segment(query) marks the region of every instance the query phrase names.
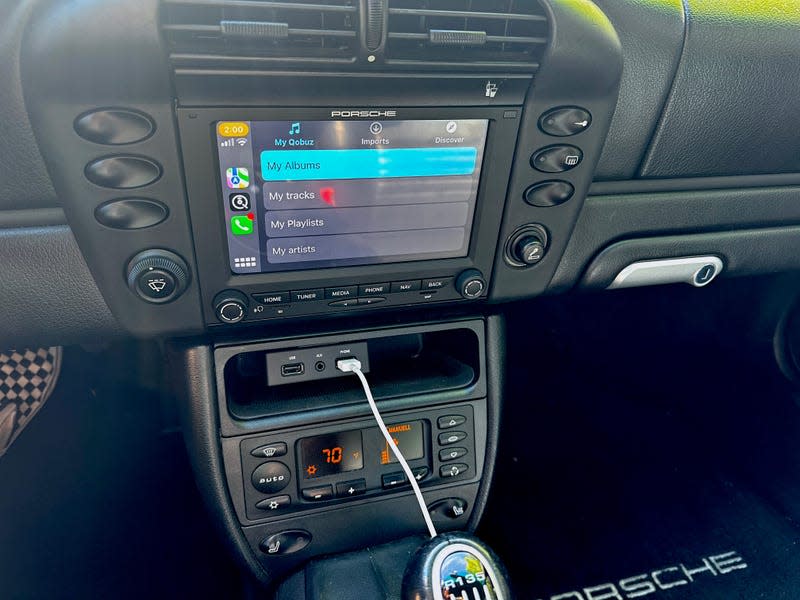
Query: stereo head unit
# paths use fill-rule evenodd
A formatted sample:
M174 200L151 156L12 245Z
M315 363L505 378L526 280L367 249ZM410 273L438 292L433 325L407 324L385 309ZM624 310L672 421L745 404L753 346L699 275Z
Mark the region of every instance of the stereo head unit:
M521 110L516 107L354 110L301 109L182 109L178 111L192 220L207 323L215 324L437 302L481 299L487 294Z

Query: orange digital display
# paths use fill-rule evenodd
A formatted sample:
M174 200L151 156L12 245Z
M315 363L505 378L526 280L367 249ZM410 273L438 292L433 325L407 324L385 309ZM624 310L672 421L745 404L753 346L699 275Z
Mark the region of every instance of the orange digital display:
M363 455L362 434L360 430L354 430L301 439L299 443L304 479L317 478L349 471L363 469Z
M424 447L423 428L422 421L407 423L386 426L393 439L407 461L424 457ZM383 447L380 456L380 464L384 465L398 462L388 443L384 438Z

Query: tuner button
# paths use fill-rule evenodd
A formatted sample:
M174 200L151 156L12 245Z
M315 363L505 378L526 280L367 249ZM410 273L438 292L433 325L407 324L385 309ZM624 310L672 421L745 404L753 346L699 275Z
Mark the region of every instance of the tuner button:
M216 315L219 320L224 323L232 324L240 322L245 318L248 307L248 301L245 295L235 290L228 290L217 295L213 302Z
M486 282L481 272L475 269L470 269L461 273L456 280L456 288L463 297L467 299L475 299L480 297L486 291Z
M145 251L138 254L130 261L127 270L127 283L130 289L142 299L150 303L159 304L170 302L182 294L188 286L189 278L189 270L182 258L175 254L166 250L154 250Z

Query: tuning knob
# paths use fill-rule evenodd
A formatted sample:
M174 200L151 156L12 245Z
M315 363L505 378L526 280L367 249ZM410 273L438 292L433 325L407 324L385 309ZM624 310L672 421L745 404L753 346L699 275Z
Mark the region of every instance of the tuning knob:
M248 306L248 301L246 296L242 293L235 290L227 290L218 294L215 298L213 303L215 312L218 319L223 323L234 324L243 320L247 314Z
M179 256L169 251L160 249L152 249L141 252L132 258L128 265L127 272L127 283L130 289L142 299L150 303L161 304L174 300L184 292L189 282L189 270L184 260Z
M486 282L481 272L475 269L470 269L462 272L458 277L456 281L456 287L460 294L467 299L476 299L483 295L486 289Z

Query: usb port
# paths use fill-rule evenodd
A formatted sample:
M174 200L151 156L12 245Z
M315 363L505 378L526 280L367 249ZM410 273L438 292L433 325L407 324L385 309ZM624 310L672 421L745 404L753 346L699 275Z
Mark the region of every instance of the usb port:
M301 363L295 363L285 364L281 366L281 375L284 377L288 377L300 375L304 374L304 364L300 362Z

